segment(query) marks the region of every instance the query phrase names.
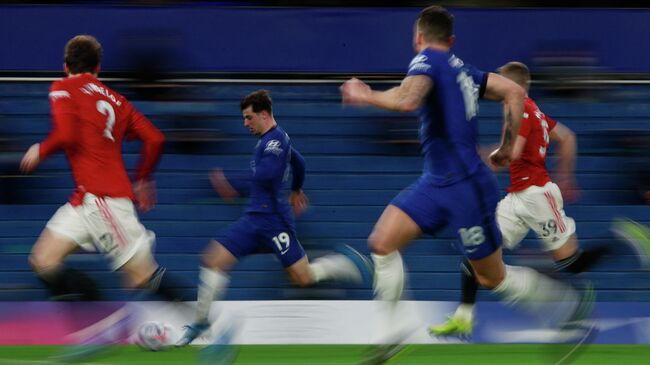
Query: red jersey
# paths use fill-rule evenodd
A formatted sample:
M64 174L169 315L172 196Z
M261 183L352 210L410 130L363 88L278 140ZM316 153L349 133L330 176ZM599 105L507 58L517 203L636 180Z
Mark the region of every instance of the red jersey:
M90 73L54 81L49 94L53 124L52 130L49 135L40 145L39 151L41 160L60 149L64 151L69 162L77 190L70 200L73 204L79 204L85 191L98 196L134 198L132 187L122 157L122 142L125 137L143 140L141 159L136 171L136 180L147 179L152 172L161 155L164 136L149 120L140 113L122 96L106 86Z
M550 139L549 136L550 131L554 128L557 122L543 114L534 101L530 98L526 97L524 103L524 113L519 131L519 135L526 138L526 142L520 157L511 163L509 169L511 182L511 186L506 190L509 192L514 192L523 190L533 185L538 186L543 186L551 180L545 165L546 157Z

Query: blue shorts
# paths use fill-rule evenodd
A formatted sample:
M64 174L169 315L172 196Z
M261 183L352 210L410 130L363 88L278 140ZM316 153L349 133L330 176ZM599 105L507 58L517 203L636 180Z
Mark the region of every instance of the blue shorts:
M432 235L448 225L458 238L457 243L462 252L471 260L481 259L495 252L502 244L502 236L495 221L496 207L500 197L495 178L486 166L481 166L478 171L466 179L447 186L435 186L430 175L425 174L394 198L391 204L401 209L418 225L423 232Z
M285 268L290 266L305 256L305 252L296 236L293 224L289 221L275 214L247 213L226 229L223 235L218 240L224 247L238 259L254 253L269 253L274 252Z

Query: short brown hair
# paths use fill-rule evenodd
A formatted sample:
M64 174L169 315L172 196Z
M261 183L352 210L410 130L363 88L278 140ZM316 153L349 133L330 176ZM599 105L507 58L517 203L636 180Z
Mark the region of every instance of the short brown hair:
M87 35L77 35L68 41L65 47L64 54L64 61L71 74L87 73L85 72L93 73L97 70L97 66L101 63L102 53L102 48L100 43L93 36Z
M437 41L446 43L453 34L453 30L454 16L443 7L434 5L426 8L421 11L417 20L417 28L423 35L425 41L430 42Z
M272 100L270 96L269 91L263 89L251 93L246 96L242 99L240 103L240 107L242 111L252 105L252 111L256 113L266 110L270 114L272 114Z
M529 84L530 80L530 73L528 67L523 63L515 61L512 61L500 67L498 70L501 75L515 82L521 86L527 88Z

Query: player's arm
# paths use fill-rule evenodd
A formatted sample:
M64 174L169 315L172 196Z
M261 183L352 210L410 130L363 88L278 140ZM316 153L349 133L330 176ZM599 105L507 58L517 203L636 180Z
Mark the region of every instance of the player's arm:
M220 169L213 170L210 174L210 180L214 189L220 197L226 201L231 201L240 196L248 195L250 191L250 186L252 183L265 184L275 178L284 174L284 165L280 159L286 157L281 145L278 146L274 144L264 150L260 159L256 161L254 172L240 173L225 173Z
M569 175L573 175L575 169L575 165L577 150L577 140L573 131L567 127L560 123L557 123L553 129L549 132L550 141L557 145L556 153L557 159L556 169L559 174Z
M556 173L555 180L563 194L566 200L571 201L577 199L579 194L579 190L575 181L575 177L574 173L575 169L577 150L577 140L573 131L561 123L556 123L549 133L550 142L557 145L555 156L556 162Z
M291 152L290 164L292 168L292 177L291 192L288 198L289 202L292 206L295 215L300 215L307 208L309 201L302 189L305 178L305 161L302 155L297 150L292 147Z
M151 181L151 176L162 154L165 139L163 133L154 126L148 119L129 104L128 102L126 106L129 114L128 124L126 133L129 138L141 140L143 144L140 154L140 160L136 168L134 191L139 210L146 212L152 208L156 202L154 181Z
M75 133L77 129L78 117L76 113L74 104L69 93L64 90L57 90L55 85L49 93L51 106L52 120L52 129L46 139L40 143L32 145L25 154L21 161L20 168L24 173L30 173L37 167L40 162L59 150L72 146L75 140Z
M504 108L504 125L501 144L499 148L495 151L494 156L490 158L495 164L502 165L507 165L510 161L515 160L520 156L522 150L515 149L514 143L518 136L522 118L524 113L524 103L525 93L524 89L511 80L494 73L489 73L485 91L484 98L503 102Z
M251 173L227 173L219 168L215 168L209 173L209 178L215 192L224 200L229 202L240 196L248 196L250 193L250 189Z
M344 104L363 105L372 105L384 109L401 112L411 112L417 110L422 104L426 96L433 86L433 81L429 76L423 75L415 75L404 78L399 86L383 91L372 90L369 85L358 79L353 78L345 82L340 88Z

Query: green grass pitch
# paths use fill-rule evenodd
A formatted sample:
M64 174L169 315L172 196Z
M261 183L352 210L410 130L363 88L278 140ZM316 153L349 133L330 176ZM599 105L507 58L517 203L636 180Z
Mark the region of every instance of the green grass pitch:
M422 365L444 364L449 365L537 365L556 364L568 350L567 345L533 345L446 344L442 345L413 345L387 364ZM354 364L360 360L367 347L351 345L247 345L238 347L238 356L234 364L259 365L271 364L284 365L327 365ZM194 364L207 365L218 361L201 362L199 356L201 347L190 347L159 352L146 352L135 346L115 346L105 354L74 363L80 365L175 365ZM576 357L566 364L585 365L635 365L650 364L650 345L587 345L580 348ZM0 346L0 365L35 365L60 364L47 359L63 348L55 346Z

